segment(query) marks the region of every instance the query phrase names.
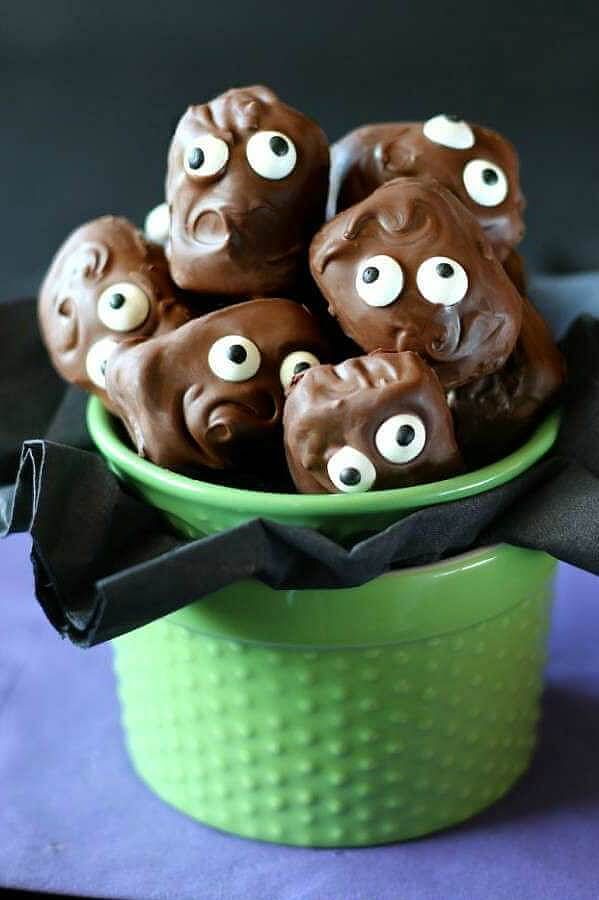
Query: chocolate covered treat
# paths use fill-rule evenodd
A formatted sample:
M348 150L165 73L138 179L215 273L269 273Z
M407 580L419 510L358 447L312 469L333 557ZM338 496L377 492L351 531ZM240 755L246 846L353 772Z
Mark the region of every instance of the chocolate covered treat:
M496 131L477 125L471 125L455 116L439 115L423 123L392 123L368 125L351 132L333 146L329 216L361 201L381 185L400 176L432 176L448 189L476 216L500 260L505 260L510 252L522 239L524 232L523 218L524 198L520 189L518 157L513 146Z
M320 365L299 376L290 388L284 414L285 447L290 471L297 488L302 493L357 492L401 487L445 478L461 470L462 461L455 439L452 420L442 388L435 374L416 353L405 352L398 354L379 353L348 360L336 366Z
M452 410L459 442L469 465L476 467L501 457L517 447L556 399L565 377L564 361L544 320L529 301L525 299L523 303L523 320L521 332L514 352L500 371L449 393L448 401Z
M212 312L185 325L174 332L147 342L134 341L119 348L111 358L107 370L107 388L113 407L124 422L139 454L164 467L175 469L202 467L221 469L237 467L247 473L264 467L271 453L280 450L282 439L281 424L285 390L297 374L312 366L330 358L329 350L313 315L300 305L285 299L258 299Z
M40 289L38 308L40 330L54 366L61 376L106 400L105 387L105 369L108 358L120 341L132 337L143 339L175 329L191 317L188 307L181 299L170 277L167 263L162 248L145 240L139 231L126 219L106 216L83 225L70 235L56 255Z
M287 292L293 286L306 255L309 241L324 219L329 169L329 150L326 137L317 124L284 103L267 87L256 86L230 90L208 103L189 107L178 124L169 150L166 195L171 215L169 254L172 275L179 287L201 293L216 293L234 296L268 296Z
M528 281L525 263L523 257L515 249L510 251L508 255L502 262L504 268L509 277L522 296L526 296L528 289Z
M344 332L366 351L417 351L433 366L446 390L499 370L513 351L521 326L522 300L500 263L478 221L449 190L430 178L399 178L380 187L360 203L339 214L319 231L311 244L310 263L313 276Z

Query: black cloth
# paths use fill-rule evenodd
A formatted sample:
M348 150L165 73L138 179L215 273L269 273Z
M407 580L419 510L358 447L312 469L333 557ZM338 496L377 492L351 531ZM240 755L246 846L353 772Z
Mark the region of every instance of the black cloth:
M84 397L70 388L53 408L46 439L29 440L23 445L16 483L0 490L0 532L30 531L32 538L32 557L37 597L52 625L80 646L91 646L134 629L243 578L255 577L276 588L333 588L359 585L391 569L433 562L451 554L498 541L538 549L599 574L599 321L587 316L577 319L562 343L569 367L569 382L563 398L562 422L555 446L547 457L512 482L483 494L419 510L384 530L347 548L311 529L287 526L260 519L200 540L187 541L172 533L159 513L125 492L98 454L83 448L90 443L82 424ZM14 387L21 375L12 373Z

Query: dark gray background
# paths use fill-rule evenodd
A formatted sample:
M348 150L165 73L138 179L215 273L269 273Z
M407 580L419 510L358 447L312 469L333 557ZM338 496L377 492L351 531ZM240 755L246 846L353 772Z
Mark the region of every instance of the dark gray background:
M489 3L363 2L265 2L168 2L164 0L81 2L30 2L2 3L0 30L0 159L4 208L1 227L3 295L34 289L55 249L70 229L101 212L123 213L141 222L148 208L161 199L165 151L174 122L187 104L207 99L231 85L262 81L274 87L287 101L317 118L332 140L364 121L427 117L439 111L457 112L505 132L521 150L529 230L524 249L533 267L556 271L599 267L599 225L596 212L599 198L599 5L594 2L532 2L525 0Z

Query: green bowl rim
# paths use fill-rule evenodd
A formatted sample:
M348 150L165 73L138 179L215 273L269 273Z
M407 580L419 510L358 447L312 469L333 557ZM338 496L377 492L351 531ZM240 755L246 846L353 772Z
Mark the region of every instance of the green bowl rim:
M499 487L522 473L540 459L552 446L557 436L560 418L559 409L553 412L536 428L530 439L513 453L486 467L444 480L415 486L357 494L305 494L273 493L235 488L197 480L160 467L140 457L123 443L116 433L112 417L98 397L90 397L87 408L87 426L94 443L102 454L119 469L144 485L165 490L171 495L208 502L215 507L235 507L237 512L260 514L345 516L421 507L455 500Z

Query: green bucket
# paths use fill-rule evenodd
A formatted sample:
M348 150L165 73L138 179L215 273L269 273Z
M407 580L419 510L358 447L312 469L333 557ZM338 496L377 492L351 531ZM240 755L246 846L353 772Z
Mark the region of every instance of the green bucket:
M113 642L127 746L138 773L160 797L206 824L252 838L306 846L359 846L413 838L465 820L503 795L526 768L534 747L555 561L541 552L501 545L481 549L432 565L389 573L357 588L333 590L274 590L256 581L240 582ZM550 416L520 450L492 466L435 484L362 495L300 496L236 490L187 479L140 459L119 439L113 421L97 399L91 399L88 412L89 431L114 472L190 537L206 534L261 516L292 524L312 526L340 540L387 525L419 507L479 493L505 483L535 463L551 447L557 432L558 416Z

